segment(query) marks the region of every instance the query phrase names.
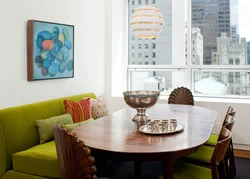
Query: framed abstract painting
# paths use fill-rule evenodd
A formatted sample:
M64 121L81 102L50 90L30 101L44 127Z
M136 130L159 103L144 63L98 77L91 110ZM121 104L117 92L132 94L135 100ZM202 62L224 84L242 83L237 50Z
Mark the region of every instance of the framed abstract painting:
M70 25L48 22L33 20L29 20L28 23L28 81L43 80L51 79L72 78L74 77L74 26Z

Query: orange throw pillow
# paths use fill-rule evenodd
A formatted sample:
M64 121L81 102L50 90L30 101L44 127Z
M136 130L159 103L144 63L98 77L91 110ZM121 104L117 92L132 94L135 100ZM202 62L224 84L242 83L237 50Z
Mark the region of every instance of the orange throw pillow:
M64 108L65 106L64 112L66 113L70 113L72 115L74 123L75 123L87 120L92 117L91 113L90 100L88 97L87 99L81 100L78 102L76 102L68 100L64 100Z

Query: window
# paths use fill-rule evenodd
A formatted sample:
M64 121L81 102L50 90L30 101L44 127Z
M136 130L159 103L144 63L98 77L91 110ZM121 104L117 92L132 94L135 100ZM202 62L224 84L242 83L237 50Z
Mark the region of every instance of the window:
M156 56L154 51L152 54L152 58L155 58Z
M155 49L156 48L156 44L154 42L152 45L152 49Z
M247 34L239 34L237 27L230 28L230 19L229 14L236 15L240 12L239 8L230 7L230 3L225 3L230 0L223 1L222 5L216 1L189 0L181 5L172 0L156 0L144 1L137 0L143 5L149 3L160 9L162 14L164 14L165 25L163 30L156 39L136 39L128 27L128 38L130 46L129 49L134 49L133 44L137 44L134 51L128 51L133 55L128 55L129 59L128 60L128 84L129 90L142 89L159 89L148 82L151 78L155 80L155 77L161 77L162 81L157 83L159 85L164 85L164 89L161 94L166 96L174 88L178 86L185 86L191 89L195 96L230 97L241 98L250 97L250 60L250 47L250 32ZM165 7L166 1L172 6L172 12L175 11L174 14L169 13L168 8ZM133 57L136 50L139 59L135 67ZM171 19L173 23L166 23L166 19ZM185 16L180 17L181 12L186 12ZM236 23L239 27L241 22L247 22L243 20ZM250 17L250 11L249 14L244 14L245 18ZM178 29L178 33L171 31L173 29ZM238 10L234 12L230 12L231 9ZM191 11L187 9L191 7ZM191 12L191 16L187 13ZM135 78L139 76L142 78Z
M141 0L138 0L138 5L141 5Z

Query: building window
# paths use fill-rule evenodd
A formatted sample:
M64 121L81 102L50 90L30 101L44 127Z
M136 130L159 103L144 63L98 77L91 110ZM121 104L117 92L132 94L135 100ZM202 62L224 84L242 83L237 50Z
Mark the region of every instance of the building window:
M156 48L156 44L154 42L152 45L152 49L155 49Z
M235 63L236 65L240 65L240 60L238 59L237 58Z
M152 0L152 4L155 4L156 2L156 0Z
M142 44L138 44L138 49L142 49Z
M135 44L132 44L132 49L135 49Z
M135 0L132 0L132 5L135 5Z
M145 4L148 4L148 0L145 0Z
M152 58L155 58L156 56L154 51L152 54Z
M145 49L148 49L149 45L148 47L148 44L145 44Z
M141 5L141 0L138 0L138 5Z

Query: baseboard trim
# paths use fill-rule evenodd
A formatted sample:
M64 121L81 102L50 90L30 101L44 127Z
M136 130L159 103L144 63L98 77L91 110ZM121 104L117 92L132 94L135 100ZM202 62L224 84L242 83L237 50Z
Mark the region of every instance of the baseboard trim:
M234 149L234 154L236 157L249 158L250 158L250 151L248 150L242 150Z

